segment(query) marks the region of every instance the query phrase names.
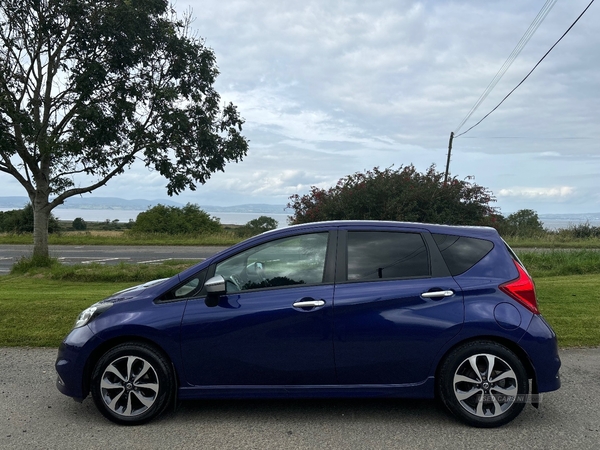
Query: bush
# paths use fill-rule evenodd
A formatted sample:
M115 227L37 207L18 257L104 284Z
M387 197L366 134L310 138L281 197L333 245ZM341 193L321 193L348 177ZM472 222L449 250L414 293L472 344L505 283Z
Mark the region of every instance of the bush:
M0 232L19 234L29 233L33 233L34 227L34 216L32 204L28 203L22 210L13 210L4 212L0 212ZM53 214L50 214L49 224L48 229L49 233L52 233L60 231L60 226L58 221Z
M543 235L547 232L543 229L543 225L535 211L528 209L522 209L504 218L498 222L496 227L500 234L504 236L515 237L534 237Z
M436 171L434 164L424 173L418 173L412 164L395 170L375 168L364 173L357 172L339 180L336 186L326 190L312 186L310 193L303 196L292 195L288 207L294 209L294 215L289 219L292 224L329 220L390 220L469 225L489 224L489 219L495 212L489 203L496 201L489 190L476 184L453 177L444 185L444 173Z
M78 231L83 231L87 229L87 225L84 219L80 217L79 217L75 219L74 220L72 224L73 229L77 230Z
M268 231L278 228L278 222L274 219L270 217L266 216L261 216L248 222L243 226L236 229L236 233L240 236L248 237L252 236Z
M565 229L559 229L558 234L562 236L577 239L591 239L600 237L600 227L596 226L593 226L588 222L582 224L572 225Z
M10 274L24 274L29 272L35 269L46 268L54 268L61 265L59 264L58 259L45 256L34 256L30 257L22 257L12 266Z
M210 216L196 205L188 203L187 205L181 208L171 206L167 206L160 204L138 215L135 222L130 229L134 233L162 233L175 235L180 234L191 234L214 233L221 231L221 225L218 219Z

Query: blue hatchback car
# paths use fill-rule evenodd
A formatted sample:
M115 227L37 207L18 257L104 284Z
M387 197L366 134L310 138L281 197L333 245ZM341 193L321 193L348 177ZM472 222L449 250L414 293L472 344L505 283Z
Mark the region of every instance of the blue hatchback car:
M73 329L60 346L56 363L58 390L80 401L91 394L99 411L110 420L123 424L140 424L155 418L177 399L226 398L438 397L455 416L472 426L495 427L511 421L530 402L537 406L537 394L560 388L559 363L556 335L539 313L533 281L515 254L493 228L371 221L334 221L295 226L268 232L242 242L169 279L159 280L119 292L81 312Z

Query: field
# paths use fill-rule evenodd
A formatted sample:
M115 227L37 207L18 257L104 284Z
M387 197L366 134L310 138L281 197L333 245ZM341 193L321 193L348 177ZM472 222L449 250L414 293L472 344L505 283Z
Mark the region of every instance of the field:
M192 264L184 261L172 261L163 265L141 266L123 264L116 266L65 266L58 264L48 269L28 269L23 272L0 277L0 346L27 346L56 347L71 328L79 312L91 304L117 291L149 280L173 275ZM600 251L574 251L522 252L519 255L535 279L540 309L559 337L559 344L563 347L600 345Z

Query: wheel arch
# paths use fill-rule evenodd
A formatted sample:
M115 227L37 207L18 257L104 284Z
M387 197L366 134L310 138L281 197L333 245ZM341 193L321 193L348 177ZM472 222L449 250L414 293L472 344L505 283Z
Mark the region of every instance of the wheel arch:
M166 351L156 342L151 339L137 335L123 335L106 340L96 347L91 353L86 362L83 373L82 388L82 398L86 398L90 392L91 380L93 371L99 359L109 350L119 345L128 343L135 344L144 344L150 346L168 361L173 372L173 376L176 392L179 385L179 376L175 365L172 359Z
M517 343L512 340L492 335L482 336L473 336L455 343L445 350L445 351L437 361L435 372L435 380L439 380L440 376L440 370L448 356L452 352L456 349L472 342L479 342L484 341L497 343L503 345L515 354L522 363L526 371L528 378L532 379L533 385L532 393L537 393L537 383L535 371L528 355ZM435 395L439 396L438 388L436 381Z

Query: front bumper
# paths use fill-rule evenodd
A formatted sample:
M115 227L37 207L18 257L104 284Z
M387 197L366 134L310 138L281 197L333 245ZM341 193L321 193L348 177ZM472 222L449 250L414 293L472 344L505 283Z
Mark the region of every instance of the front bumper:
M59 348L55 366L58 375L56 385L60 392L81 402L87 396L89 388L85 382L87 370L87 363L92 350L97 347L100 341L94 334L88 326L84 326L72 330L63 341Z

